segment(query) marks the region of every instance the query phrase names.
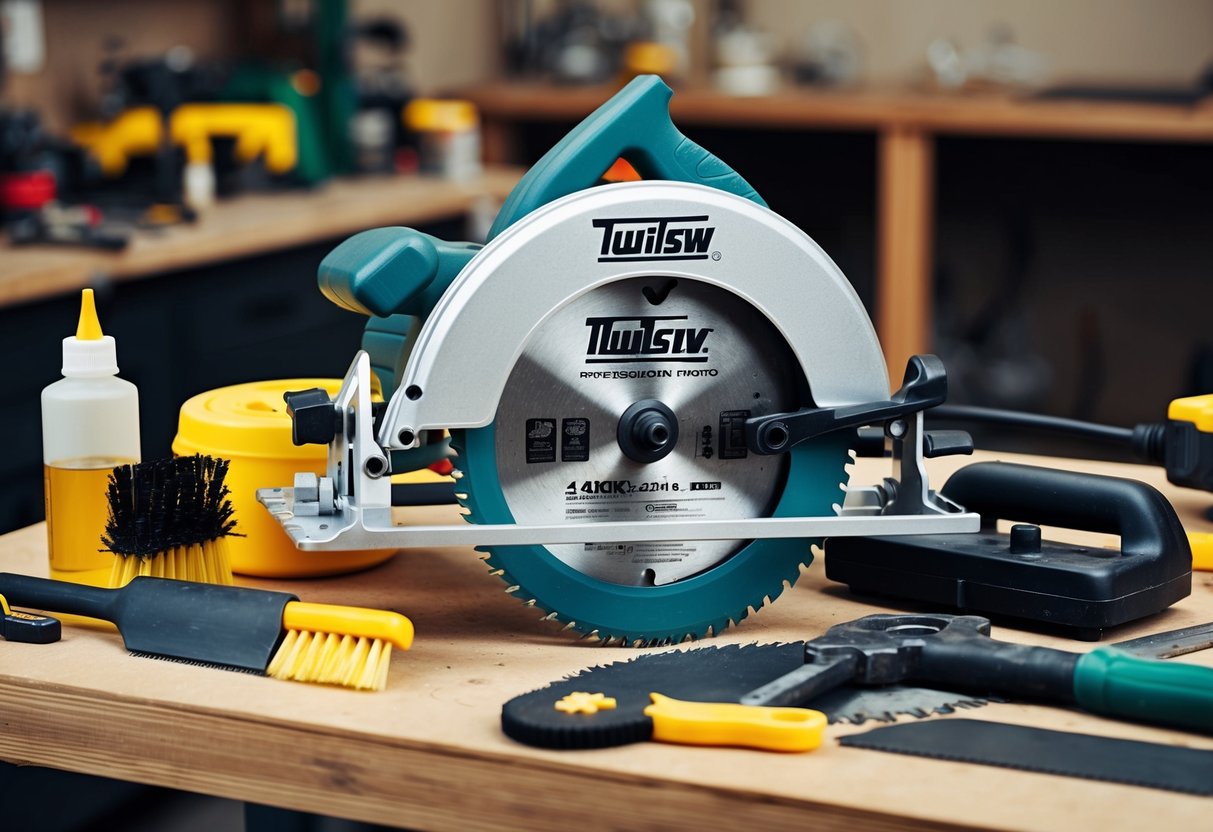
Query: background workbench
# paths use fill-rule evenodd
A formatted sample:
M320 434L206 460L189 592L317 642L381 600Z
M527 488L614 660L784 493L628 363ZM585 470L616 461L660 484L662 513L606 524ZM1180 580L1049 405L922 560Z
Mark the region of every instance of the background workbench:
M692 748L652 743L585 752L549 752L512 743L498 728L503 702L584 667L630 658L638 653L575 641L506 594L470 549L404 552L385 565L355 575L314 581L249 582L295 592L307 600L400 609L414 619L419 637L412 651L394 656L388 689L378 695L306 685L126 656L117 634L65 626L63 642L46 646L0 643L0 758L411 828L526 829L804 828L862 830L945 828L1052 829L1204 828L1208 824L1209 800L1142 788L871 752L837 746L836 737L873 726L831 726L824 746L810 754L785 755L738 749ZM827 583L817 562L785 596L709 644L790 641L819 635L830 625L889 608ZM1213 749L1213 738L1116 722L1056 708L1003 702L963 713L967 717ZM1213 530L1204 517L1211 495L1167 487L1156 468L1003 456L1008 459L1139 477L1162 487L1192 530ZM1195 573L1192 595L1162 614L1108 634L1115 640L1213 619L1213 574ZM40 524L0 538L0 569L45 574L45 532ZM1080 650L1092 645L995 626L995 638ZM887 471L881 460L860 460L852 482L874 482ZM929 463L935 485L969 459L950 457ZM1104 546L1115 540L1105 535L1073 535L1073 541ZM457 520L455 509L424 509L427 518ZM1213 654L1196 654L1174 660L1213 665Z
M303 377L342 377L357 347L367 318L332 305L317 289L316 270L323 257L346 236L373 227L399 225L419 227L450 239L464 239L466 214L483 199L495 204L506 196L522 172L496 166L468 183L416 176L339 179L313 189L248 195L221 202L193 223L134 233L127 250L118 253L59 246L0 246L0 354L5 354L9 403L5 421L8 451L0 457L0 532L20 527L42 518L39 390L60 377L61 338L74 333L79 310L79 288L94 287L103 330L117 339L120 375L139 387L144 457L168 456L181 404L196 393L246 381Z

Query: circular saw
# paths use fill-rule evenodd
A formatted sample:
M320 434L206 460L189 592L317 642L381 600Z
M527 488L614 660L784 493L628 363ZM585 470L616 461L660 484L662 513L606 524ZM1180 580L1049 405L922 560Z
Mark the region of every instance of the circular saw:
M890 396L881 348L861 303L841 271L808 236L772 211L738 173L678 132L668 117L669 88L655 76L637 78L570 133L523 178L504 205L484 246L446 242L405 227L374 229L354 236L332 252L320 267L320 288L334 303L370 316L363 344L337 397L307 390L287 395L297 441L329 444L327 476L299 474L292 487L264 488L257 495L302 550L476 545L512 594L579 634L631 644L660 644L711 635L779 596L813 558L812 547L826 536L976 531L980 519L927 488L923 457L972 450L963 434L923 431L922 411L945 400L946 373L933 355L912 358L902 387ZM470 526L397 526L392 523L390 474L430 463L449 432L459 498ZM881 428L891 441L898 474L875 487L847 489L847 467L861 427ZM600 176L620 157L633 164L643 181L598 185ZM375 380L390 400L371 404Z

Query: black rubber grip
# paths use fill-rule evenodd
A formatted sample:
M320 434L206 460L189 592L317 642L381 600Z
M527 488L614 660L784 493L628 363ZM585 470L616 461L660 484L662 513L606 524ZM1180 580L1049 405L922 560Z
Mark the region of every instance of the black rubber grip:
M10 603L40 610L85 616L113 622L117 613L117 606L120 601L120 593L114 590L11 573L0 573L0 595L6 596Z
M1146 483L1122 478L999 462L984 462L967 466L952 476L941 490L945 496L982 516L983 525L993 525L998 519L1120 535L1122 552L1126 554L1172 554L1179 550L1191 554L1187 537L1173 507L1159 491Z

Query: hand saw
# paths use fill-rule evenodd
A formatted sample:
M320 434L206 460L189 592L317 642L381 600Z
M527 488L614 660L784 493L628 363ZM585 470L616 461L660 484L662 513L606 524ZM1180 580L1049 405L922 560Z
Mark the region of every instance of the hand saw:
M292 487L262 488L257 495L302 550L335 550L472 545L488 549L487 563L517 597L582 635L637 644L667 643L714 633L778 596L812 559L812 546L825 537L977 531L979 517L929 490L923 458L972 450L966 434L923 431L922 412L946 397L946 372L934 356L913 357L900 390L889 395L885 362L871 322L846 277L809 237L769 209L742 177L676 130L669 117L670 89L653 75L635 80L564 138L525 176L506 201L484 246L445 242L406 228L376 229L354 235L320 265L320 289L336 304L371 316L362 345L336 398L311 393L287 399L298 439L330 445L326 476L300 475ZM457 490L472 525L395 526L391 516L390 474L432 461L427 442L448 430L459 476ZM893 442L895 475L878 487L846 489L847 464L860 426L882 427ZM599 177L620 157L631 163L646 180L597 186ZM373 375L391 400L371 406Z

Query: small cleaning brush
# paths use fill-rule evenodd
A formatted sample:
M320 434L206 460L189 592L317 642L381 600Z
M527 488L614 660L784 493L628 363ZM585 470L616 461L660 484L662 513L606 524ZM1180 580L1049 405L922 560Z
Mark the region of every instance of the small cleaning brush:
M248 588L139 576L120 589L108 589L0 572L0 593L16 605L45 611L86 616L113 622L131 654L214 666L284 679L337 685L362 690L382 690L386 685L392 646L407 650L413 641L413 625L404 615L388 611L301 602L292 594Z
M233 509L225 482L229 461L199 454L118 466L112 470L107 491L109 514L101 543L115 555L108 586L123 587L138 575L226 585L233 584L232 570L224 538L234 533Z

